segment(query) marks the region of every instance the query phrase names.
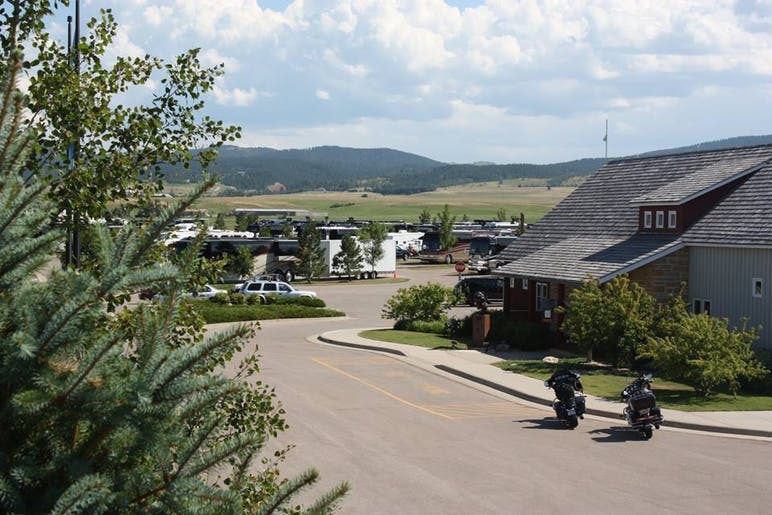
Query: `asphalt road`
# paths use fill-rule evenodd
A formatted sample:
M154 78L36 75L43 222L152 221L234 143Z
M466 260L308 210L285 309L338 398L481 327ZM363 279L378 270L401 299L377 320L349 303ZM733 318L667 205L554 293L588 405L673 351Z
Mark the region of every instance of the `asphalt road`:
M397 288L429 280L451 285L457 280L451 269L401 269L399 274L413 277L410 283L383 285L361 283L315 287L317 293L333 307L347 311L347 320L266 321L255 339L262 356L262 380L275 386L291 426L271 446L295 445L282 469L287 476L312 466L320 470L322 478L314 494L347 479L353 488L342 504L341 513L371 514L606 513L768 513L772 504L772 446L767 442L700 434L664 429L656 432L652 440L645 441L623 427L623 421L585 418L574 432L562 428L545 408L533 406L385 355L309 342L305 337L338 328L389 325L379 317L382 304Z

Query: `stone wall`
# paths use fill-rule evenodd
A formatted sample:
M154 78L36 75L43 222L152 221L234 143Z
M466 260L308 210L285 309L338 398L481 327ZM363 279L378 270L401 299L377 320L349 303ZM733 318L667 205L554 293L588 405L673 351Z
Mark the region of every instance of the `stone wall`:
M644 288L660 302L666 301L672 295L680 293L682 283L687 283L689 275L689 251L686 247L663 258L635 270L629 273L629 278Z

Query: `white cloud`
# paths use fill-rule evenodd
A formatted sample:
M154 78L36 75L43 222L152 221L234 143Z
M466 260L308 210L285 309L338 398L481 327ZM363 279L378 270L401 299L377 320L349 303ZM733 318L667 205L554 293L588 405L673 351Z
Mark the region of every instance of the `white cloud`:
M153 26L160 26L173 15L173 9L168 6L149 6L144 11L144 17L147 22L148 23Z
M236 87L228 90L220 85L215 85L212 92L216 102L221 105L232 107L249 107L259 97L266 96L270 96L270 94L258 92L255 88L244 89Z
M682 132L685 143L761 130L760 113L769 111L772 70L772 13L765 2L739 4L731 0L614 0L538 1L486 0L476 7L460 9L440 0L293 0L282 10L265 9L255 0L156 0L152 2L111 0L119 23L127 28L116 38L116 53L138 55L146 50L167 56L200 46L203 65L226 63L226 75L214 93L213 115L243 125L246 133L272 139L282 146L312 146L321 144L391 146L450 160L518 160L576 152L574 159L599 146L594 134L587 140L588 127L602 124L607 115L621 132L632 135L629 152L652 150L663 140L661 124ZM700 125L683 120L704 120ZM272 95L272 102L258 101Z

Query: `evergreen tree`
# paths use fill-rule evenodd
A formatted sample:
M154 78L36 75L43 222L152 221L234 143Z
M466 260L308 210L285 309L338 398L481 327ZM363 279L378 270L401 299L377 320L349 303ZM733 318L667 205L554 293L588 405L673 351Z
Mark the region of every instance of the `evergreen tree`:
M419 215L419 223L422 224L427 224L431 221L432 217L430 212L425 208L424 208Z
M347 277L349 281L354 277L358 276L361 270L362 254L355 238L349 234L345 234L342 238L341 243L341 250L335 256L341 270Z
M213 226L213 228L218 230L222 230L226 229L226 224L225 217L223 213L218 213L216 216Z
M363 249L363 258L365 263L371 266L371 271L375 276L375 265L384 255L383 243L387 236L387 229L385 224L373 222L360 230L359 234Z
M237 212L235 216L235 224L234 231L246 231L249 224L249 222L247 214L243 212Z
M312 279L321 276L325 271L325 257L324 250L321 246L321 235L314 222L308 222L298 236L298 273L302 276L310 283Z
M317 474L313 470L288 483L264 482L248 471L269 437L284 428L283 411L267 386L252 387L244 378L258 372L254 355L242 360L234 380L215 373L255 334L252 326L240 325L206 337L200 319L178 295L185 279L172 264L148 264L147 255L168 225L214 184L211 180L196 189L187 200L162 211L157 220L140 230L130 223L113 236L104 228L96 227L94 265L80 271L53 269L42 281L39 276L62 240L62 233L46 224L57 210L46 198L46 184L32 176L22 180L24 165L37 138L20 129L22 98L15 90L13 78L3 77L0 96L0 288L0 513L239 513L247 509L286 505L290 494L313 482ZM160 287L167 291L164 302L123 304L128 295L149 287ZM345 492L347 484L341 484L311 507L326 513ZM2 68L18 74L20 55ZM215 480L205 476L216 469L227 476Z
M456 243L457 239L452 233L454 224L456 220L456 216L451 216L448 204L445 204L442 212L437 214L439 221L439 233L440 245L442 249L447 249L451 247Z

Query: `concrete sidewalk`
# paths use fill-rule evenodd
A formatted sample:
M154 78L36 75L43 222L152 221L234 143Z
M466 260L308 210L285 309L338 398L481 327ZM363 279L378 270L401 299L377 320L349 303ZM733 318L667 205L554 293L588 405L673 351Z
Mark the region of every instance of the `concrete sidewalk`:
M309 339L332 344L392 354L422 368L436 370L480 384L533 403L550 407L553 397L552 390L544 388L543 381L505 371L490 364L503 359L477 350L435 350L415 346L370 340L359 337L358 333L367 329L346 329L327 332ZM686 412L662 408L664 419L663 427L672 427L685 429L772 439L772 411L700 412ZM592 396L587 396L587 414L614 419L617 424L624 423L621 415L624 405L620 402L615 402Z

